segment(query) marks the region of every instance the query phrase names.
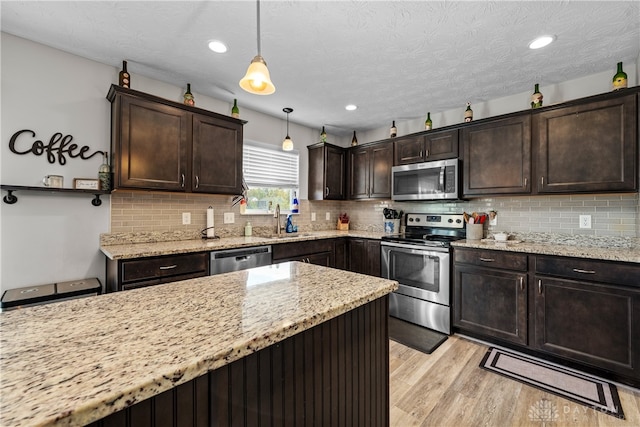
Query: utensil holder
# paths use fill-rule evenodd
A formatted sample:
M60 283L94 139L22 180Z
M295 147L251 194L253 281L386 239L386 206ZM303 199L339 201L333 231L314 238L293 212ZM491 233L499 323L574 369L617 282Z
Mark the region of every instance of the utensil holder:
M483 237L483 224L466 224L466 239L469 240L481 240Z
M400 219L384 219L384 232L388 234L396 234L400 232Z
M337 223L337 230L346 231L350 230L349 229L349 223L343 223L339 221Z

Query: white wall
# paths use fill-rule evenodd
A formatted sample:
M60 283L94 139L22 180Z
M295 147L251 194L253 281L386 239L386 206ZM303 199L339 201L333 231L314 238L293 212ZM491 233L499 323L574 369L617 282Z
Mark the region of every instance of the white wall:
M610 71L595 74L552 85L546 85L540 80L540 91L544 96L543 105L547 106L593 95L604 93L612 90L612 77L616 72L615 63ZM529 89L520 93L484 102L476 102L472 99L469 100L476 120L529 109L534 85ZM462 105L457 109L448 110L443 112L430 111L434 129L457 124L463 122L463 114L466 106ZM414 133L424 130L425 117L408 121L396 121L398 136ZM389 127L387 125L358 135L358 140L361 143L389 138ZM628 76L628 87L638 86L638 74L640 74L640 57L637 64L625 63L624 69ZM343 146L348 142L343 138ZM350 144L351 135L347 139Z
M17 130L30 129L46 144L54 133L70 134L79 146L88 145L92 150L110 151L110 103L105 99L110 85L117 82L119 69L57 50L5 33L0 33L1 53L1 76L0 183L8 185L41 186L42 177L47 174L63 174L65 187L72 188L73 178L95 178L103 157L96 156L89 160L67 158L66 165L50 164L44 156L14 154L9 149L9 139ZM97 276L104 284L104 257L99 251L99 234L110 231L110 196L103 196L103 206L91 206L91 196L67 195L62 193L16 192L19 202L13 205L0 203L0 290ZM244 138L280 146L286 132L286 116L275 118L240 107L241 118L248 121L244 128ZM290 123L290 135L294 142L294 149L300 153L300 197L306 200L308 163L306 146L318 140L317 130ZM133 74L131 88L181 102L184 88ZM231 107L229 103L201 95L193 88L197 107L229 115ZM19 149L24 150L31 138L19 139Z

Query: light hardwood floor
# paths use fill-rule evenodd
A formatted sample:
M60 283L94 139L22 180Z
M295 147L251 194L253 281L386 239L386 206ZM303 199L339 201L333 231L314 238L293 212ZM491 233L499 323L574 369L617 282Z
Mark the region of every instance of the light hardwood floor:
M390 340L390 403L391 427L426 426L448 427L487 426L611 426L640 427L640 390L617 386L626 420L621 420L570 401L479 368L479 365L489 346L455 335L450 337L430 356ZM558 416L553 422L534 421L529 412L534 405L540 405L543 398L555 410Z

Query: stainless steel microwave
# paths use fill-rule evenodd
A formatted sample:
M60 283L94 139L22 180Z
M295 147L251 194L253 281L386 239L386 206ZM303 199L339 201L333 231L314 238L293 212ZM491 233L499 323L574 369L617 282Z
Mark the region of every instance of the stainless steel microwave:
M392 199L400 201L448 200L459 199L459 159L447 159L445 160L426 162L392 167Z

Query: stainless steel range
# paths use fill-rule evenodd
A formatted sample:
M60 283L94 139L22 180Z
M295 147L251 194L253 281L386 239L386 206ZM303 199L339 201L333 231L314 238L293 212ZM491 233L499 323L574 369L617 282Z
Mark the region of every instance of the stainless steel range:
M450 286L451 253L450 242L466 238L466 231L462 214L443 214L407 213L405 217L405 234L389 235L383 236L381 244L381 264L383 277L399 281L399 289L390 295L390 315L447 334L451 334Z

